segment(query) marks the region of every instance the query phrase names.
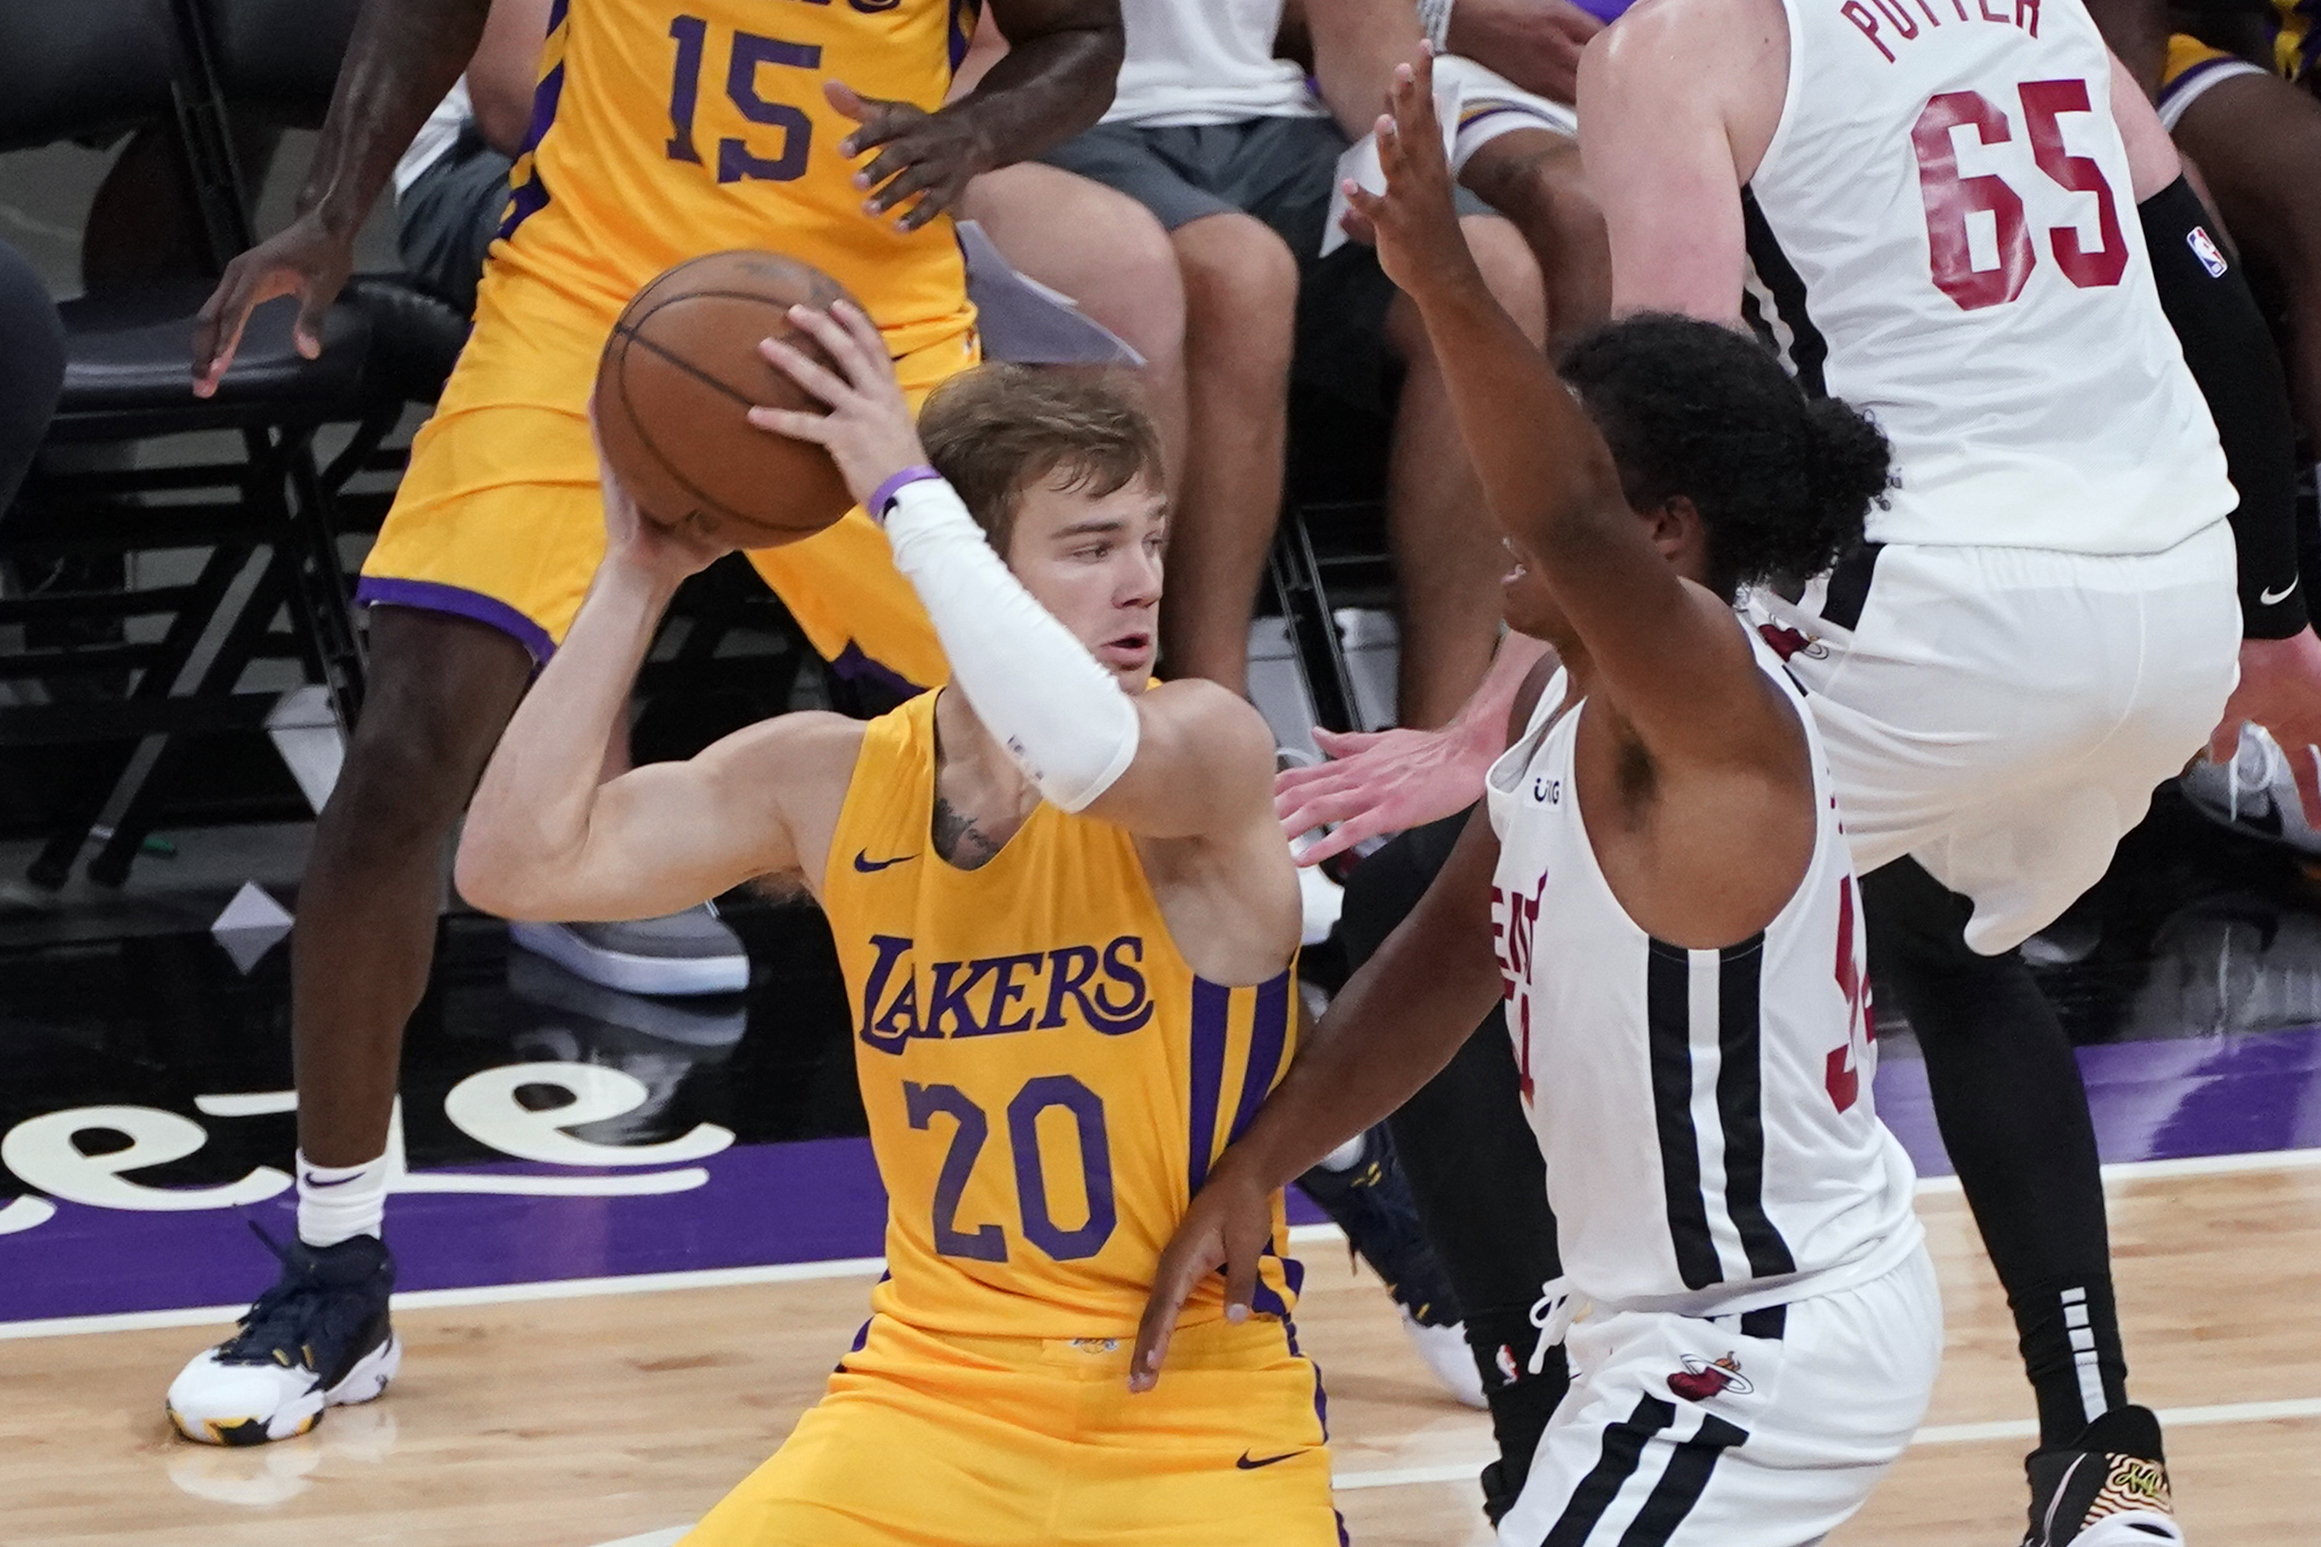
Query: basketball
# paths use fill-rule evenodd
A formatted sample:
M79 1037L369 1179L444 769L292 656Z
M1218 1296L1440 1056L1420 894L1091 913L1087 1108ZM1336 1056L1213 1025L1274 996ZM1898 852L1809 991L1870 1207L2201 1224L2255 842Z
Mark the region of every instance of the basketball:
M614 324L600 360L594 395L597 432L607 461L646 518L663 527L686 526L745 548L772 548L812 535L837 522L854 503L835 464L820 446L757 428L744 417L751 406L815 409L820 406L758 351L761 339L780 336L828 364L821 347L789 324L786 310L797 303L820 307L851 297L839 283L811 265L768 251L740 250L706 254L665 271L641 289Z

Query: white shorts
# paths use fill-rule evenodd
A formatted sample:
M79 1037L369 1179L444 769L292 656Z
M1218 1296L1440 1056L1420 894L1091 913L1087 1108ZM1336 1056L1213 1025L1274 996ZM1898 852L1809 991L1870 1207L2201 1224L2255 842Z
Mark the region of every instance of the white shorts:
M1747 604L1809 695L1834 778L1856 868L1863 875L1907 854L1974 906L1966 942L1985 955L2009 950L2052 921L2107 870L2116 842L2144 816L2153 787L2180 771L2213 730L2236 680L2240 630L2234 539L2223 520L2170 549L2153 555L2106 557L2033 549L1895 544L1872 548L1811 585L1795 605L1761 590Z
M1567 1341L1574 1383L1545 1430L1521 1495L1498 1525L1501 1547L1804 1547L1848 1519L1907 1446L1928 1405L1942 1351L1941 1305L1931 1262L1922 1244L1888 1274L1859 1287L1788 1303L1775 1329L1751 1312L1749 1336L1738 1317L1693 1318L1664 1312L1601 1312L1572 1326Z

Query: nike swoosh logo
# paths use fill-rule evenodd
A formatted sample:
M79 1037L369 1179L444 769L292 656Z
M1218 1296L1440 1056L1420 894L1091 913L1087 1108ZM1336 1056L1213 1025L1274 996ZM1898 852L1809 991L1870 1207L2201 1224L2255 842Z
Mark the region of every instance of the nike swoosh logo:
M868 874L877 872L917 857L911 854L875 861L869 859L866 850L859 850L853 861L854 867L858 872Z
M1295 1457L1304 1453L1301 1449L1261 1458L1254 1458L1245 1450L1235 1463L1237 1469L1248 1470L1260 1469Z
M306 1187L323 1188L343 1185L357 1179L351 1176L327 1180L317 1177L310 1171L303 1173L302 1182Z
M2274 605L2286 599L2297 587L2298 581L2294 579L2277 592L2267 589L2260 593L2260 603L2267 606Z

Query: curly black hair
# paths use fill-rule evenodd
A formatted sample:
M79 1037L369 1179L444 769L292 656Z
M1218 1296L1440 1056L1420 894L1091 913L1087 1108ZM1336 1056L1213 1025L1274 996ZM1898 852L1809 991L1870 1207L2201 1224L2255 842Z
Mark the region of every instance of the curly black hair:
M1712 587L1727 595L1774 577L1803 579L1818 574L1861 540L1867 511L1893 486L1888 440L1873 422L1839 399L1809 399L1760 343L1731 329L1674 313L1640 313L1596 328L1568 345L1558 367L1608 443L1630 505L1643 512L1679 496L1690 499L1705 524Z

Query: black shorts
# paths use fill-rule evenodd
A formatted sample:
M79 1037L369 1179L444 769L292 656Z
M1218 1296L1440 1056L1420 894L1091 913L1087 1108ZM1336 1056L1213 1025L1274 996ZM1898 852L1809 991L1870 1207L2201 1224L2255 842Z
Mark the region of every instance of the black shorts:
M396 199L398 249L401 262L420 287L457 309L464 316L472 316L483 261L508 206L510 159L489 147L471 118L453 144L421 173Z
M1298 261L1300 276L1293 373L1297 379L1361 409L1385 411L1400 368L1385 339L1385 319L1396 290L1368 246L1349 242L1326 257L1319 256L1335 182L1335 167L1349 143L1331 119L1316 117L1261 117L1223 125L1152 127L1128 124L1100 124L1047 153L1045 160L1138 199L1170 231L1206 216L1238 212L1256 217L1280 235ZM1487 213L1489 208L1460 189L1460 214Z

